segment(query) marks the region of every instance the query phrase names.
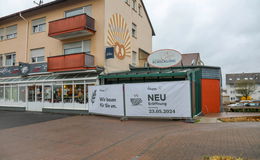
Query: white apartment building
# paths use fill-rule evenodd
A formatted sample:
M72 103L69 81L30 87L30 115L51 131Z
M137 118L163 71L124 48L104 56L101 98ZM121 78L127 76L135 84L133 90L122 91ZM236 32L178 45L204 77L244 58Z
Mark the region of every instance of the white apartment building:
M227 94L228 94L230 98L230 102L232 102L239 101L242 96L236 92L235 84L237 81L244 80L254 80L256 83L256 89L254 93L250 96L255 100L260 100L260 73L240 73L236 74L226 74L226 84Z

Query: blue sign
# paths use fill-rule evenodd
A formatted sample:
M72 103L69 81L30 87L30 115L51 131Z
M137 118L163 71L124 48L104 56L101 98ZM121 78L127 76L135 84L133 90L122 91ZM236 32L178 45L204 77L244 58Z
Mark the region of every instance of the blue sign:
M106 59L113 59L114 57L114 47L110 47L106 48L106 50L105 55Z

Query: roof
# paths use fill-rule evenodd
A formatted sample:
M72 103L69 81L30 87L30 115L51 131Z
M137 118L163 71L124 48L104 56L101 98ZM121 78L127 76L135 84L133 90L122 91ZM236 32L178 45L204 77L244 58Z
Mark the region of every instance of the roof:
M140 0L144 9L146 15L149 22L150 26L152 30L152 35L155 36L155 32L152 24L147 11L145 5L144 6L143 0Z
M132 78L151 77L163 77L172 76L176 77L180 76L185 77L190 72L200 70L215 70L219 72L216 74L221 74L220 71L220 67L208 66L182 66L184 67L180 67L162 68L152 68L148 67L134 68L130 68L130 71L127 71L110 73L102 75L99 76L100 79L127 78Z
M236 73L232 74L226 74L226 84L233 84L237 81L242 80L253 80L258 84L260 84L260 73Z
M15 13L2 17L0 17L0 21L3 21L9 19L9 18L18 17L20 13L22 14L31 12L37 10L51 6L67 1L69 0L56 0L51 2L43 4L42 5L31 8L21 11Z
M43 4L42 5L31 8L21 11L15 13L2 17L0 17L0 22L6 20L10 18L17 17L18 17L20 13L22 14L27 13L40 9L55 5L66 1L70 1L68 0L56 0L51 2ZM152 35L155 36L155 32L150 19L147 11L143 2L143 0L140 0L140 2L141 2L144 9L144 11L148 19L148 21L152 30Z

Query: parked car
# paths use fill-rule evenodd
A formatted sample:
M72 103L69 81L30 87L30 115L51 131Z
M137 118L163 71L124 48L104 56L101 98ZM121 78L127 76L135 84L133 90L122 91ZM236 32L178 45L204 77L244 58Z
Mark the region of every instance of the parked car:
M241 103L234 103L236 104L231 104L227 106L229 107L240 107L245 106Z

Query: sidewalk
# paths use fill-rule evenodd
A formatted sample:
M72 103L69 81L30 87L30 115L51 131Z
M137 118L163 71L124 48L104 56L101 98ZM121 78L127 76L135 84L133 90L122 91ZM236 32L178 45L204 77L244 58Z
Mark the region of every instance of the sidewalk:
M200 121L197 123L223 123L217 119L219 118L223 118L234 117L241 117L256 116L260 116L260 113L250 113L234 112L222 112L220 113L208 114L204 116L202 116L200 117Z

